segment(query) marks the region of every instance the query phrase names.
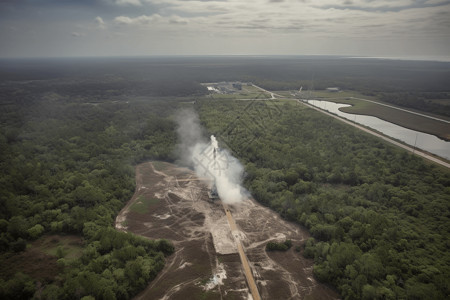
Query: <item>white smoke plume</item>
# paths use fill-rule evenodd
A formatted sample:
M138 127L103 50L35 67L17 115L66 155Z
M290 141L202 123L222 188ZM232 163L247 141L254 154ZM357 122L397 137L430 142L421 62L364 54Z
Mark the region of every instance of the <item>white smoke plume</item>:
M181 143L178 146L182 162L188 165L194 169L198 177L210 179L212 185L216 186L219 197L224 203L231 204L237 204L248 198L248 193L241 185L244 169L240 162L225 149L220 148L217 139L212 135L209 140L204 138L204 132L200 124L197 114L191 110L183 110L177 114L177 119L178 125L177 132Z

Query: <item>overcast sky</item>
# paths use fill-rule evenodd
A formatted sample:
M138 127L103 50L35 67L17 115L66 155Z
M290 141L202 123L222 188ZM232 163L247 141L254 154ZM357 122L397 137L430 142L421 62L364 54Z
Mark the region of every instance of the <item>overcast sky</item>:
M99 56L172 55L333 55L400 57L450 57L450 1L444 0L237 0L210 1L170 0L0 0L0 57Z

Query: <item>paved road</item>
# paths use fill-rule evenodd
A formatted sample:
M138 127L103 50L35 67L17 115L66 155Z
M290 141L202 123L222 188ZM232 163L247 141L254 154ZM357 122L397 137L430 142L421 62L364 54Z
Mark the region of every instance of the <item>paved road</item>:
M286 98L281 95L274 93L263 88L256 85L252 84L252 86L264 92L266 92L270 94L271 94L271 98L269 99L275 99L275 96L279 98Z
M261 300L261 298L254 279L253 274L249 265L248 260L241 243L239 236L239 232L237 228L236 224L226 204L223 204L224 209L230 226L233 237L235 241L242 264L244 269L244 273L251 293L254 300Z

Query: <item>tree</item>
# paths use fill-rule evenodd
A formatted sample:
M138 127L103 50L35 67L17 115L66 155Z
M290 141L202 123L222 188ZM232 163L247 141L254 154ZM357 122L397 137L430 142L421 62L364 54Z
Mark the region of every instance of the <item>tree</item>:
M27 234L27 221L24 217L19 215L20 216L16 216L12 217L9 221L8 228L8 233L10 233L14 238L25 237Z
M12 243L11 244L11 249L15 252L20 252L25 250L27 245L26 240L25 240L21 238L18 239Z
M269 251L286 251L292 247L292 241L290 240L286 240L283 242L268 242L266 245L266 250Z
M8 228L9 223L8 221L4 219L0 219L0 233L6 232Z
M32 239L36 239L41 236L44 231L44 227L42 225L38 224L36 224L36 225L32 227L27 230L28 234L31 238Z
M7 281L2 284L0 279L0 298L5 299L31 299L34 293L34 287L35 285L33 281L29 276L19 272L14 275L14 277Z

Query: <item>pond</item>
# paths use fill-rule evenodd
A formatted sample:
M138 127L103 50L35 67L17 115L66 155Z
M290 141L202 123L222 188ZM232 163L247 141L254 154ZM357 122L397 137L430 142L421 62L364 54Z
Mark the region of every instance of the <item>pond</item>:
M426 151L447 159L450 159L450 143L440 139L433 135L409 129L403 127L380 119L372 116L351 114L340 111L339 108L352 106L352 105L318 100L308 100L308 103L312 105L337 115L349 120L376 130L388 136L401 141L409 145Z

